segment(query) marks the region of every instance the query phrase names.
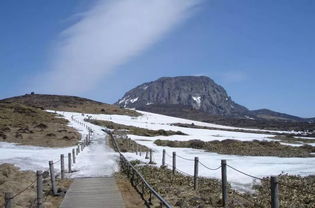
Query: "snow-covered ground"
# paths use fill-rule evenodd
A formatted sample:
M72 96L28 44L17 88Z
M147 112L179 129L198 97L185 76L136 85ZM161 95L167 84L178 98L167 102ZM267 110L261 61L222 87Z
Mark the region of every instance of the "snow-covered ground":
M136 118L128 116L118 115L87 115L75 114L76 119L83 121L88 116L92 116L92 119L105 120L111 121L117 123L155 130L162 129L166 130L181 131L189 135L186 136L177 135L171 136L167 136L148 137L132 135L128 135L128 137L150 148L154 151L153 158L159 167L162 163L162 152L164 148L168 155L165 159L171 169L172 160L171 156L173 151L179 156L189 159L185 160L177 156L177 168L189 174L193 174L194 165L193 158L198 157L201 162L208 167L213 169L219 167L222 159L227 160L227 164L231 166L254 176L261 177L282 174L280 173L296 174L304 176L314 174L315 172L315 158L291 158L269 157L240 156L219 154L190 148L175 148L158 146L153 143L156 139L175 140L184 140L199 139L205 141L229 139L245 140L249 141L255 139L262 140L266 140L273 135L235 132L215 130L199 129L194 129L172 126L171 123L194 123L197 125L232 129L235 127L226 127L217 125L177 118L145 112L140 112L144 115ZM228 179L234 187L248 189L253 183L258 182L247 176L239 173L228 167ZM220 178L221 174L220 169L213 171L199 165L199 176ZM141 156L131 153L124 153L129 160L137 159L148 162L144 157L145 153Z
M71 173L69 177L92 177L111 176L114 172L118 170L118 163L117 165L118 154L116 153L106 145L105 134L100 127L90 124L86 124L93 129L92 142L89 146L85 147L83 151L76 157L76 163L71 167L75 172ZM58 162L60 158L60 154L64 154L66 158L69 152L70 154L73 148L77 146L64 148L52 148L31 146L14 144L12 143L0 142L0 164L5 163L9 163L14 164L24 170L30 170L34 171L39 170L48 170L48 162L52 159L55 163L54 168L58 173L60 170L60 162ZM87 128L71 120L72 113L62 113L60 114L70 121L69 126L73 127L85 138L88 133ZM65 166L67 171L67 160L65 158Z
M166 163L172 164L171 156L173 151L179 156L189 159L188 161L177 156L177 168L189 174L193 174L194 163L193 162L194 157L199 157L199 161L210 168L218 168L222 159L226 159L228 165L255 176L260 177L273 175L277 175L281 173L298 174L303 176L315 173L315 158L296 158L262 157L225 155L188 148L175 148L158 146L153 143L156 139L179 140L184 140L199 139L205 141L229 139L246 140L267 140L271 135L264 134L244 133L219 130L194 129L172 126L171 123L193 123L197 125L230 129L234 128L177 118L150 113L142 112L143 116L138 117L134 117L119 115L104 115L86 114L67 112L57 112L70 121L69 125L75 128L81 133L84 139L88 131L84 126L71 120L71 115L78 121L87 125L94 131L92 144L84 149L77 158L77 162L73 168L77 171L71 174L71 177L92 177L112 175L118 168L118 154L107 146L105 138L106 134L101 130L102 128L84 121L89 116L95 119L112 121L116 123L135 126L155 130L162 129L166 130L181 131L189 135L186 136L175 135L167 137L163 136L151 137L128 135L131 139L154 150L153 159L159 167L162 162L162 152L164 148L167 152ZM18 145L2 142L0 145L0 163L6 162L15 164L23 169L30 170L42 170L47 169L49 160L59 160L59 154L67 154L74 147L64 148L46 148ZM255 181L251 178L228 168L228 180L235 187L247 189ZM199 165L199 176L221 178L220 169L213 171ZM129 160L137 159L148 162L144 157L144 153L140 156L133 153L124 153ZM59 169L57 164L55 169Z

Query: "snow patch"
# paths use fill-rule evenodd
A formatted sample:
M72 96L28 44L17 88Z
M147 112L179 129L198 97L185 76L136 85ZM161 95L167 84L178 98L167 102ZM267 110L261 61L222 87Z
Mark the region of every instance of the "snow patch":
M126 98L122 98L118 103L120 104L125 102L126 100Z
M131 99L130 98L129 102L134 103L138 100L138 96L137 98Z
M247 116L244 117L251 120L256 120L254 118Z
M201 97L199 96L194 97L196 96L192 96L192 99L196 102L198 107L202 106L201 105Z

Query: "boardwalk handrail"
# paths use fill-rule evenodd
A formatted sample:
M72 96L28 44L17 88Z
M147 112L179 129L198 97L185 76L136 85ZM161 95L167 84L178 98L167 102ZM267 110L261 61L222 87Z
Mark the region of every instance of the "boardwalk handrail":
M129 166L132 170L133 174L135 173L140 180L141 180L142 184L146 186L149 190L150 194L149 202L148 202L145 200L143 194L145 193L142 193L142 197L148 206L151 204L151 194L152 194L159 200L161 207L164 206L168 208L172 208L172 207L160 194L156 192L153 188L144 178L139 172L125 157L120 151L120 149L114 137L111 132L104 129L101 129L105 132L111 137L114 145L114 147L119 154L120 154L121 162L127 165L127 169L129 170ZM141 191L144 192L144 190Z

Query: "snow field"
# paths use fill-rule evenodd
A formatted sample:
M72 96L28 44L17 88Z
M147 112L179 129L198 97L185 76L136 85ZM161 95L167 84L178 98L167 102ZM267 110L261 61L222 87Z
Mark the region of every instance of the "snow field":
M267 140L270 135L234 132L216 130L194 129L172 126L169 124L179 122L184 123L188 123L186 119L181 119L149 113L142 112L144 115L137 118L127 116L115 115L90 115L94 119L111 121L117 123L155 130L162 129L166 130L181 131L189 135L185 136L177 135L171 136L143 137L145 136L128 135L128 137L140 144L144 145L153 150L153 159L157 166L162 165L162 152L164 148L169 156L166 156L166 162L171 170L172 160L171 156L173 151L179 156L192 160L196 157L199 157L199 161L208 167L213 169L219 167L222 159L226 160L227 164L248 174L259 177L262 177L287 173L293 175L300 175L304 176L314 174L315 172L315 158L291 158L248 156L225 155L188 148L175 148L158 146L153 143L156 139L173 140L185 141L193 139L199 139L204 141L221 140L230 138L245 141L249 141L254 139L263 140ZM247 176L227 167L228 176L228 180L234 188L241 190L249 190L253 184L259 183L259 181ZM194 166L194 162L185 160L177 157L177 168L186 173L193 175ZM199 165L199 176L221 178L221 173L220 169L213 171ZM137 159L147 163L144 152L141 157L133 153L123 153L130 160ZM84 117L79 114L77 118L83 121ZM193 121L197 126L199 123Z
M116 153L106 145L105 134L99 127L89 123L85 123L93 129L92 143L77 155L75 164L73 164L72 169L74 172L66 175L74 178L77 177L94 177L111 176L116 171L118 171L117 159L119 158L118 154ZM48 161L53 160L55 163L54 168L56 172L60 172L60 162L58 162L60 158L60 154L64 154L65 158L65 167L67 172L68 166L68 158L67 160L68 153L72 153L72 149L77 147L77 146L62 148L54 148L31 146L14 144L12 143L0 142L0 164L5 163L10 163L15 165L23 170L29 170L33 171L40 170L44 171L49 169ZM88 133L87 128L72 120L71 115L77 116L79 114L63 112L59 112L61 116L63 116L70 121L69 126L76 128L84 139Z
M214 125L150 113L140 112L144 115L137 118L119 115L97 115L68 112L56 112L70 121L69 125L79 131L84 139L89 131L83 126L78 123L71 120L72 115L78 121L87 125L93 130L92 144L86 147L77 157L77 162L72 168L76 171L69 176L74 177L94 177L109 176L119 169L118 163L119 155L106 145L105 134L100 127L84 121L87 116L92 116L92 119L105 120L127 125L156 130L160 129L177 131L181 131L189 135L186 136L175 135L167 137L163 136L151 137L129 135L127 136L142 145L144 145L153 150L153 160L159 167L162 163L162 152L165 148L167 155L165 160L171 170L172 159L171 157L173 150L179 156L189 159L188 161L177 156L177 168L182 171L192 175L194 167L193 157L199 157L199 161L208 167L213 169L219 167L222 159L227 160L227 164L249 174L259 177L277 175L281 173L296 174L304 176L314 174L315 172L315 158L296 158L262 157L225 155L188 148L175 148L158 146L153 143L156 139L175 140L183 140L199 139L205 141L229 139L245 140L249 141L254 139L265 140L272 135L257 134L215 130L197 129L183 128L170 125L172 123L194 123L198 125L218 127L218 125ZM10 143L0 142L0 163L12 163L25 170L46 170L48 167L48 160L58 161L61 154L67 155L75 147L59 148L49 148L19 145ZM227 170L228 181L236 188L243 190L250 190L251 184L260 182L237 172L228 167ZM214 171L199 165L199 176L212 177L220 179L221 175L220 169ZM124 153L127 159L132 160L137 159L148 163L144 152L141 156L134 153ZM59 164L55 164L56 171L60 171ZM67 161L65 158L65 167L67 167Z

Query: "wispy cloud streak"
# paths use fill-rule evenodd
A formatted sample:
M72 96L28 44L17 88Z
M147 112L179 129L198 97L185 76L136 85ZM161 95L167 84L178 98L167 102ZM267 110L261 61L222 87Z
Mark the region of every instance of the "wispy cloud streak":
M48 73L42 76L40 87L41 91L66 94L69 93L73 94L84 92L90 90L108 73L115 69L119 65L124 63L134 56L139 54L163 37L169 31L185 19L190 16L195 7L200 4L201 0L112 0L108 1L102 0L98 0L89 11L85 12L79 21L68 28L61 33L61 37L52 59L52 64Z

